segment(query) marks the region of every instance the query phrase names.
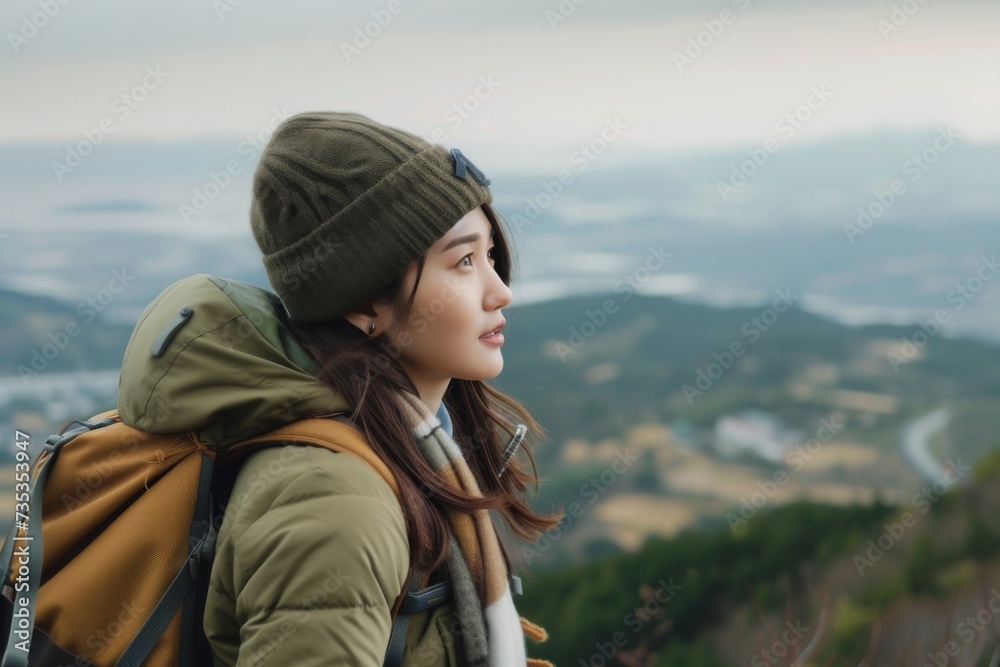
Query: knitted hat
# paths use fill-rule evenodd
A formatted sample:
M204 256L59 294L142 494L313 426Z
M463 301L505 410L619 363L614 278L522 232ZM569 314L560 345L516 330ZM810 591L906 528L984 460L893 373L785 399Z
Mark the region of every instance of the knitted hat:
M271 284L294 321L315 322L338 318L381 292L462 217L480 205L493 203L487 177L458 150L427 142L416 135L377 123L361 114L349 112L305 112L282 121L264 149L254 175L250 222Z

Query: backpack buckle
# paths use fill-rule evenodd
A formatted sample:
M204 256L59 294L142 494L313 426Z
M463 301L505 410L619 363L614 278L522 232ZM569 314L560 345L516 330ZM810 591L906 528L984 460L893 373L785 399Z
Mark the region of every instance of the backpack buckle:
M451 582L446 580L415 592L408 592L400 609L400 613L410 615L422 612L446 603L454 597Z
M201 537L193 546L189 554L187 563L190 571L192 582L197 581L203 554L209 542L211 530L206 530Z

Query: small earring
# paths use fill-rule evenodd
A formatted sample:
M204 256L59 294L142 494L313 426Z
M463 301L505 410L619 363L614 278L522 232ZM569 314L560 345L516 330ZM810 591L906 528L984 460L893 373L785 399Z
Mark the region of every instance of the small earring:
M369 335L373 335L375 331L376 327L376 325L375 321L371 321L368 328L368 333Z

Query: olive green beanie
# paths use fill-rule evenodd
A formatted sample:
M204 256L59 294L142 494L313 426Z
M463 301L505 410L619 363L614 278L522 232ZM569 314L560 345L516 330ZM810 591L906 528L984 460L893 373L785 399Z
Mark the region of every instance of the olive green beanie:
M296 114L278 126L264 149L254 174L250 225L261 252L269 280L294 322L316 322L339 318L382 291L462 217L480 205L493 203L488 178L458 150L427 142L416 135L378 123L359 113L321 111Z

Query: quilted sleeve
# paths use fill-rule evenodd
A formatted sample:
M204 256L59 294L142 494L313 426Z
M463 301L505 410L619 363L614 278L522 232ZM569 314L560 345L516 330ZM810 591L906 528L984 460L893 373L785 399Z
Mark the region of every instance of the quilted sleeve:
M242 667L269 664L302 667L336 664L381 666L390 634L391 608L405 583L409 556L405 523L399 503L388 485L372 468L352 455L305 447L307 464L269 480L269 485L280 485L267 508L247 524L233 544L233 589L240 640L237 664Z

